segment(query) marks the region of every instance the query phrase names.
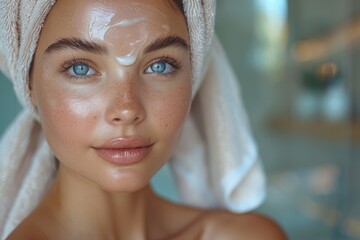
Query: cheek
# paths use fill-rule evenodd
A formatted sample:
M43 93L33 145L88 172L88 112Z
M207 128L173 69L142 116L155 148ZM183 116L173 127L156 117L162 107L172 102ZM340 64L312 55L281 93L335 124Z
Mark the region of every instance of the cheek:
M46 90L42 89L38 95L38 109L44 131L49 142L52 145L56 144L65 145L73 144L80 141L78 140L84 137L84 132L89 132L94 128L98 114L97 110L98 108L96 101L91 101L86 98L81 98L71 93L57 89L55 91L48 87Z
M191 102L191 87L190 83L185 83L175 89L166 93L166 96L157 101L156 107L157 109L155 116L155 121L157 121L159 128L159 132L162 132L163 134L172 135L167 137L173 137L179 133L186 118L190 108Z

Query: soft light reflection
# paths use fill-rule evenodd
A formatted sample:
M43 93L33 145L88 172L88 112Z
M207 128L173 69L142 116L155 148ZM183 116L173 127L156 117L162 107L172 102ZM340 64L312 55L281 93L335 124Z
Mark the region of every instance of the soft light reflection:
M287 1L285 0L256 0L256 5L258 8L260 10L265 12L275 20L278 21L282 22L286 20L287 14Z
M341 27L326 35L300 41L295 44L294 51L295 59L300 62L314 61L325 58L335 53L350 47L356 46L360 38L360 16L358 16L350 20Z
M338 72L338 68L336 64L332 63L324 63L317 69L316 73L319 77L321 79L325 81L329 81L330 80L336 76Z
M287 38L287 0L256 0L255 4L256 4L257 13L256 26L255 30L259 40L259 44L254 53L254 60L256 66L271 72L278 72L284 62L284 58L286 49L285 49Z

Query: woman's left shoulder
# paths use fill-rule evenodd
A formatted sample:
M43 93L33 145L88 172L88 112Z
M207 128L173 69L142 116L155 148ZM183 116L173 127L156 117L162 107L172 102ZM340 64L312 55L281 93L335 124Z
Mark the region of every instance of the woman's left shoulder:
M224 211L215 211L209 214L208 213L204 222L204 226L203 239L222 240L222 239L237 240L285 240L287 239L284 232L276 222L269 218L260 214L252 213L236 214Z

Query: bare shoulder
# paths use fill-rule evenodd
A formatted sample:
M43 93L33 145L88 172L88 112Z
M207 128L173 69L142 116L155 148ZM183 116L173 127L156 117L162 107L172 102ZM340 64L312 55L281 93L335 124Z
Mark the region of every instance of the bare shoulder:
M33 240L40 240L57 239L56 235L50 235L53 231L53 225L51 220L48 215L48 211L44 210L43 212L40 208L37 208L26 218L20 223L12 233L8 236L7 240L18 240L22 239Z
M26 221L21 224L8 236L7 240L18 240L22 239L35 240L47 240L48 238L46 235L38 225L38 224L28 221Z
M283 240L287 239L283 231L279 226L279 225L269 218L258 214L253 213L239 214L235 214L223 211L218 211L213 213L209 214L205 222L203 239L208 239L219 240L226 239L233 240L231 239L242 240Z

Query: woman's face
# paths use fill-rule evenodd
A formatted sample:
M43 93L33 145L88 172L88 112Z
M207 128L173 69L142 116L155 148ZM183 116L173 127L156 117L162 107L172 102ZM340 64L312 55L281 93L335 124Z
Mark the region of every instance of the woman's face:
M74 177L89 181L108 191L134 191L146 185L154 174L170 157L190 107L191 98L190 57L186 22L181 12L170 4L168 0L112 0L106 1L84 0L58 0L45 21L34 59L30 85L32 101L37 108L45 135L55 155L59 160L64 171Z

